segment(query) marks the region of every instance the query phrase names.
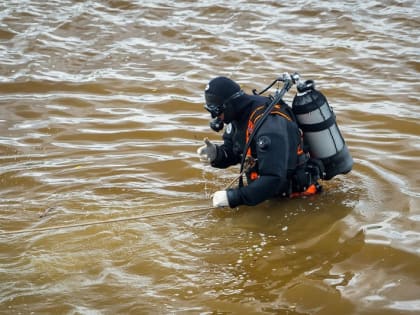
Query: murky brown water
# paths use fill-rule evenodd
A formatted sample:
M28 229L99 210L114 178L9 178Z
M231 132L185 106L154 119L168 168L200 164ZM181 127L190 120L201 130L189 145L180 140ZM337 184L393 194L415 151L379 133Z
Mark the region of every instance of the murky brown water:
M386 314L412 314L420 312L420 140L420 110L419 57L420 1L408 1L227 1L124 1L8 0L0 3L0 189L0 314ZM236 210L201 210L210 206L209 194L229 183L239 169L215 170L201 164L194 153L204 137L220 138L208 128L208 115L202 108L202 92L210 77L226 74L241 83L246 91L263 88L284 71L301 73L305 78L315 79L334 107L340 127L356 162L352 173L325 184L325 193L314 198L286 201L270 201L256 207L241 207ZM201 211L75 228L12 234L5 232L166 213L196 209ZM290 91L286 98L289 102L294 94Z

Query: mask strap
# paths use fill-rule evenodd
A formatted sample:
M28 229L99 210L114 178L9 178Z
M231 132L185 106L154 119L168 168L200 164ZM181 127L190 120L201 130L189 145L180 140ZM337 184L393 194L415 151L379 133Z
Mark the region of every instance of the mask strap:
M243 90L241 90L237 92L232 95L227 99L224 102L224 104L226 104L239 97L245 94Z

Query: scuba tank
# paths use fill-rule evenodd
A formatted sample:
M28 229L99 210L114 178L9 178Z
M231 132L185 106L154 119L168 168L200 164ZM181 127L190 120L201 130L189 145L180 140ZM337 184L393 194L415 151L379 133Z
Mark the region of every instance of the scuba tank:
M339 174L345 174L351 171L353 164L353 160L346 144L338 128L335 115L326 98L323 94L315 89L314 81L308 80L303 83L298 80L297 85L298 92L293 99L292 108L300 128L303 132L304 142L307 146L311 157L322 161L325 171L323 179L328 180Z

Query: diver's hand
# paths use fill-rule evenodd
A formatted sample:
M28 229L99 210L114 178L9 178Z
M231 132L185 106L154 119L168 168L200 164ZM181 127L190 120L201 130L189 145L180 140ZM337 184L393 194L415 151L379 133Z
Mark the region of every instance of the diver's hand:
M223 190L224 191L218 191L214 193L213 198L213 207L228 207L229 205L227 194L227 191Z
M212 162L216 159L217 153L217 149L216 145L211 142L208 138L205 138L204 141L205 145L199 148L198 148L197 152L199 156L200 160L200 161L205 162L211 163Z

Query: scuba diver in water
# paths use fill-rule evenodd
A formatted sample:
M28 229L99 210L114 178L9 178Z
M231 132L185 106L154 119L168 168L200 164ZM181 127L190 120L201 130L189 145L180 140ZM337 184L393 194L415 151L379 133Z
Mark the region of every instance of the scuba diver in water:
M240 205L255 205L274 197L292 197L315 194L321 191L320 179L330 179L337 174L350 172L353 162L335 122L335 117L324 96L316 90L312 81L298 82L298 74L294 74L294 79L286 73L282 78L276 80L271 86L277 81L285 81L281 94L277 93L275 97L260 95L269 88L260 93L246 94L237 83L226 77L216 77L209 82L205 90L205 108L211 115L213 119L210 124L211 128L218 132L226 125L223 136L223 144L217 145L206 138L203 145L197 151L201 160L216 168L225 168L241 163L241 173L246 175L248 185L244 185L240 175L238 187L215 192L212 199L214 207L236 207ZM281 99L292 83L298 83L298 92L293 102L293 109ZM327 112L325 106L331 116L322 115L322 121L310 121L304 116L319 111ZM318 152L303 142L302 129L307 131L313 146L317 144L323 146ZM326 130L330 136L321 135ZM299 118L306 123L299 125ZM329 148L328 141L332 143L333 149Z

